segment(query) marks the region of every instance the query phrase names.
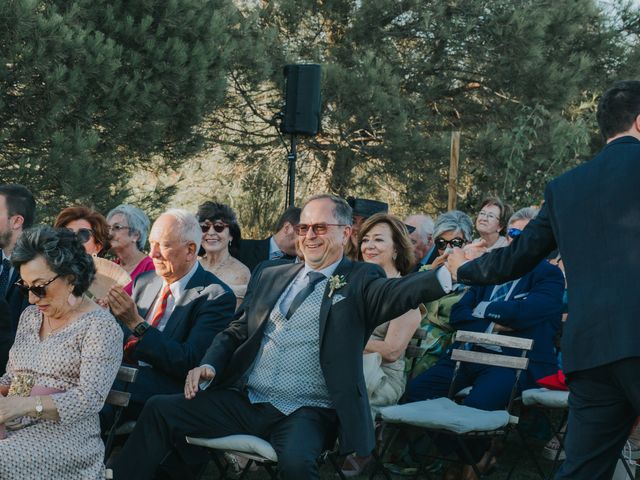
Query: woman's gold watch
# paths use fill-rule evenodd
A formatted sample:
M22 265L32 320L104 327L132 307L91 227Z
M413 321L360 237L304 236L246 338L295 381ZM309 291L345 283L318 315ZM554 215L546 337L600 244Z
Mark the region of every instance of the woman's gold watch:
M36 404L35 408L36 414L36 419L41 419L43 414L44 408L40 396L36 396L35 399Z

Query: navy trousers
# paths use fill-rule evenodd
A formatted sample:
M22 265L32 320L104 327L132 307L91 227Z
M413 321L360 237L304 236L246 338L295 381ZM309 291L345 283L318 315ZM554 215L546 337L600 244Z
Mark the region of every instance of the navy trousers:
M251 404L245 393L232 389L212 389L199 392L193 400L186 400L183 394L154 396L147 401L134 430L111 467L116 480L144 480L154 478L159 465L172 451L175 446L184 442L185 435L197 437L218 437L235 434L248 434L267 439L272 445L278 456L279 476L285 480L314 480L319 478L317 460L327 444L334 438L337 430L337 416L335 410L322 408L304 407L287 416L268 403Z
M568 377L568 384L570 389L568 427L565 442L566 459L557 474L556 479L587 480L611 480L618 457L623 448L635 421L640 414L640 357L632 357L592 369L571 373Z

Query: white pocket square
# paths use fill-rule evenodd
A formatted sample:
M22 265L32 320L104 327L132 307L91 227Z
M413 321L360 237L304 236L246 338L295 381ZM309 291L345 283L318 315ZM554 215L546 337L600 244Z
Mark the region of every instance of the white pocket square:
M345 299L346 297L340 294L334 294L332 297L332 305L336 305L339 302Z

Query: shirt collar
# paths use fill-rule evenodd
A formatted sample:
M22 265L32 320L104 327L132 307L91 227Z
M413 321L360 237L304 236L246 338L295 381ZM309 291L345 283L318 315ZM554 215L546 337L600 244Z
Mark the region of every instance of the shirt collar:
M197 271L199 264L197 261L194 265L189 272L178 280L170 284L169 287L171 291L171 294L176 301L179 299L186 289L187 284ZM163 288L168 284L163 280Z
M278 252L282 252L282 251L275 241L273 236L272 235L269 239L269 255L271 256L273 253Z
M342 260L340 257L337 261L321 270L315 270L305 263L302 274L304 278L310 271L315 271L322 274L327 278L331 277Z

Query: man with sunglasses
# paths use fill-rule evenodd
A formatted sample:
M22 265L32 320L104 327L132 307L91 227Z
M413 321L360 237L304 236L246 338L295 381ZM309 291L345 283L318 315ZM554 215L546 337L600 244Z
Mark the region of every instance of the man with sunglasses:
M19 271L11 266L10 257L17 240L24 230L32 226L35 218L36 203L34 197L25 186L13 184L2 184L0 188L0 247L1 251L0 288L0 298L5 299L8 304L8 314L0 318L0 373L5 371L9 351L14 341L20 315L25 308L29 305L28 301L19 291L15 284L20 280Z
M508 281L530 270L557 248L562 256L568 282L568 318L563 327L562 343L563 365L570 393L568 427L564 442L566 458L557 475L556 479L589 480L611 479L631 429L640 413L640 383L637 378L640 367L640 300L636 278L640 269L638 242L640 235L640 204L638 190L640 175L640 80L618 81L603 94L598 104L596 117L606 145L594 158L554 179L546 187L544 204L539 214L510 246L463 265L458 272L459 279L468 284L484 284ZM451 256L457 264L465 253L458 251Z
M198 367L188 372L183 395L157 396L148 402L134 430L113 466L115 479L148 479L154 476L158 465L171 450L175 439L180 436L217 437L234 434L249 434L267 439L277 452L279 477L289 480L318 479L317 458L324 448L331 447L337 434L341 451L370 455L375 443L373 427L363 375L362 348L374 327L426 302L444 295L451 288L449 272L444 268L411 274L402 278L387 279L382 269L375 264L351 261L343 255L351 234L352 209L343 199L330 195L317 195L306 202L295 230L304 262L263 268L229 327L217 336Z

